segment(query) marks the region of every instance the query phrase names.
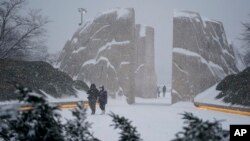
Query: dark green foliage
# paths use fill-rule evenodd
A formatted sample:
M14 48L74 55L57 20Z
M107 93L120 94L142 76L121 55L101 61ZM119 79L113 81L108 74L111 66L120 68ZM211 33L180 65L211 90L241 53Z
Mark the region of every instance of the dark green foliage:
M217 97L215 98L220 99L222 98L225 103L235 104L247 106L250 106L250 66L243 71L237 74L227 76L217 85L216 89L221 91Z
M75 118L74 120L68 120L64 127L65 131L65 139L68 141L99 141L98 139L93 136L93 134L88 130L91 128L91 124L90 123L86 121L87 117L86 112L86 108L85 110L82 104L78 104L78 108L74 109L72 112L72 113Z
M109 114L113 119L114 124L111 125L112 127L113 125L115 129L119 128L121 130L120 135L121 135L119 141L141 141L140 136L141 135L137 132L136 127L135 127L131 125L131 121L130 121L124 117L120 117L120 116L113 113Z
M85 90L87 90L87 85L83 82L78 80L77 82L73 81L71 77L65 73L60 71L59 70L54 68L49 64L45 62L39 61L18 61L14 60L0 59L0 92L1 90L0 97L0 101L3 101L13 99L17 99L17 95L12 93L15 89L13 82L16 83L32 88L33 91L41 94L41 90L53 96L54 97L60 97L66 95L75 95L75 93L74 86L78 89Z
M66 121L66 124L62 124L60 120L61 116L58 112L58 108L54 105L50 105L42 96L38 94L32 93L31 89L25 88L20 85L16 85L16 92L19 96L20 103L25 104L32 107L32 110L20 111L18 107L14 107L0 108L1 112L0 113L0 140L9 141L11 140L16 141L100 141L94 137L92 133L90 133L89 129L92 125L86 121L86 109L83 108L83 105L78 104L78 108L72 111L72 113L75 119Z
M16 114L14 113L17 113L17 111L13 109L12 108L14 107L10 107L6 108L0 107L0 140L9 141L11 138L11 129L9 127L9 121L13 120L13 112L14 114L15 116Z
M225 141L229 140L229 131L227 131L223 130L221 126L220 121L215 120L214 122L204 121L195 116L191 113L184 112L186 113L183 114L184 124L186 124L187 125L183 127L183 131L178 132L176 135L176 139L173 139L173 141Z
M53 106L54 105L49 105L45 99L39 95L32 93L26 88L24 88L19 85L17 85L17 89L18 89L17 93L21 94L22 98L20 98L22 103L25 103L32 106L33 108L32 110L22 111L20 111L16 119L12 121L10 119L9 124L9 126L12 132L12 136L14 140L19 141L25 141L29 140L36 141L63 141L64 139L62 135L62 125L60 121L60 115L56 112L58 111L57 107Z
M10 141L14 140L17 141L48 141L99 141L99 139L95 138L89 130L91 128L91 124L86 121L87 116L86 111L80 103L77 108L72 111L72 113L75 119L69 120L63 125L60 120L60 114L57 113L57 107L51 105L41 96L31 92L31 90L23 87L19 85L16 85L17 89L17 92L20 96L20 102L34 107L30 110L24 111L20 111L13 107L4 109L5 111L0 106L0 140L6 141ZM199 141L207 140L216 141L221 141L228 140L229 132L222 129L219 121L215 120L214 122L204 121L196 117L191 113L184 113L183 118L185 121L186 126L183 127L183 131L177 133L175 141L188 141L192 140ZM120 135L119 141L141 141L140 136L135 127L131 125L132 122L125 118L112 113L108 114L113 118L113 122L112 126L116 129L118 128L121 130ZM3 111L6 114L2 114Z
M88 85L82 81L78 80L75 80L74 83L75 88L81 90L88 91L89 89Z
M236 75L234 74L231 75L229 75L224 78L216 87L216 90L224 91L230 88L233 81L234 83L236 79Z

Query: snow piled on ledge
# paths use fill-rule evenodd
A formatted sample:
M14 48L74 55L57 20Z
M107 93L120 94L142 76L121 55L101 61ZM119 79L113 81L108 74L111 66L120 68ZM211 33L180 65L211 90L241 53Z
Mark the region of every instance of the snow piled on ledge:
M188 11L182 10L176 10L175 8L174 13L174 17L184 17L191 18L195 18L199 17L199 14L195 12Z
M129 17L129 13L130 13L129 9L125 8L113 8L115 9L111 9L104 12L100 13L100 16L109 14L114 13L116 13L116 19L125 18Z
M198 22L202 22L205 27L206 27L206 22L221 24L221 22L219 21L215 21L217 20L210 19L206 17L200 16L201 15L197 12L190 11L184 10L176 10L175 8L174 13L174 17L179 18L183 17L187 18L191 18L196 20Z
M139 31L140 37L145 37L146 35L146 26L142 25L140 27L140 33Z
M221 99L216 99L216 97L221 91L216 90L216 86L219 84L217 82L216 84L204 91L199 94L194 98L194 102L202 103L205 104L209 104L222 106L231 107L246 108L250 108L248 107L234 104L234 105L227 103L223 102L223 100Z

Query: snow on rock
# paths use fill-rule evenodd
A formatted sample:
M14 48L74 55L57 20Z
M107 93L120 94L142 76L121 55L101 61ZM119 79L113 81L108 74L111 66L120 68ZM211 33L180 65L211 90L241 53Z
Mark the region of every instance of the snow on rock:
M209 62L200 55L197 53L190 51L186 49L180 48L174 48L173 51L173 53L178 53L184 55L190 56L198 58L201 63L205 64L210 71L214 76L216 75L221 78L221 79L225 77L226 75L222 67L217 64L213 63L215 62L209 61ZM183 70L182 71L186 73L184 74L188 74L189 73ZM175 65L176 66L177 66L176 62ZM178 68L180 68L179 66Z
M142 37L146 36L146 27L144 26L140 26L140 37Z
M135 73L138 73L141 68L144 67L144 64L141 64L140 67L139 65L135 71Z
M77 38L73 38L75 39L72 39L72 43L74 44L77 43L78 39Z
M121 62L119 66L120 69L122 66L123 65L129 65L131 63L129 62Z
M185 18L189 20L191 19L196 21L194 22L199 22L203 24L204 27L207 27L207 23L210 23L221 24L221 22L211 19L210 19L206 17L200 16L199 13L191 11L183 10L176 10L175 8L174 12L174 16L172 17L177 18Z
M88 31L86 29L90 28L89 27L93 22L93 20L88 20L83 26L78 29L79 31L78 30L79 34L83 34L81 33Z
M122 9L118 9L117 12L117 17L118 19L124 17L128 17L129 15L129 10L127 9L120 8Z
M101 52L107 50L107 49L111 49L112 46L117 45L125 45L130 43L130 41L129 40L125 41L118 42L114 39L110 42L108 42L103 46L98 49L96 57L98 57Z
M79 47L78 49L73 51L72 53L79 53L81 51L85 50L87 48L85 47Z
M95 36L96 35L103 30L110 26L109 24L107 25L102 26L100 29L99 29L89 38L94 39L96 38L94 38Z
M199 14L195 12L182 10L176 10L175 8L174 13L174 17L178 17L191 18L195 18L199 17Z
M123 18L128 18L130 14L130 10L129 9L119 8L114 8L116 9L111 9L101 13L101 17L103 15L108 15L114 13L116 14L116 18L118 19Z
M173 28L173 55L172 74L172 86L174 90L178 91L178 93L172 92L173 103L181 100L188 101L192 101L195 96L213 85L221 80L229 74L239 72L235 64L235 57L233 49L228 43L225 32L223 26L221 22L203 17L200 16L199 13L188 11L174 11Z
M137 89L143 89L147 87L154 90L156 89L156 77L154 67L154 56L150 54L154 54L154 29L150 27L143 27L145 31L143 37L139 37L139 33L135 35L135 31L137 33L139 28L135 24L135 16L134 9L130 8L114 8L116 9L109 10L96 17L94 20L90 21L76 31L71 40L78 39L77 44L71 44L71 42L66 42L62 53L59 58L60 65L60 69L64 71L77 80L83 80L89 83L95 83L97 86L104 85L110 96L114 96L119 93L126 95L134 95L136 90L135 90L134 86L136 74L134 73L137 67L143 62L146 68L143 70L139 80L148 82L142 85ZM145 93L141 92L136 96L146 95L143 97L155 97L154 93L149 91ZM151 71L146 71L149 67ZM142 62L137 62L138 59ZM144 58L146 54L147 58Z

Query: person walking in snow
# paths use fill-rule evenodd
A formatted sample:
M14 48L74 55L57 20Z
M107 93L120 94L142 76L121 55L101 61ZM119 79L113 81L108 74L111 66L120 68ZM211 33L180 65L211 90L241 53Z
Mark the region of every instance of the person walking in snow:
M99 96L99 92L95 85L96 84L91 84L90 88L87 92L88 96L89 105L91 109L92 113L90 114L94 115L96 110L96 103L97 99Z
M105 114L105 106L107 103L107 92L104 88L104 86L102 86L100 87L99 100L99 104L100 108L102 111L102 113L100 114Z
M164 98L165 96L166 90L166 86L164 85L162 89L163 95Z
M160 87L158 85L157 90L157 94L159 98L160 96L160 92L161 94Z

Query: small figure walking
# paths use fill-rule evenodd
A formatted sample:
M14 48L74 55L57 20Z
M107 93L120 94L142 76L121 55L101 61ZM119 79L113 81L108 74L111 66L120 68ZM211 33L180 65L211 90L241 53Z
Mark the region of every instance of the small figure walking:
M107 103L107 92L104 88L104 86L102 86L100 87L100 91L99 100L100 108L102 111L101 115L102 114L105 114L105 106Z
M157 90L157 94L159 98L160 96L160 92L161 94L160 87L158 85Z
M96 84L91 84L90 88L87 92L88 96L89 105L91 109L92 113L90 114L94 115L96 110L96 103L97 99L99 96L99 92L95 85Z
M162 89L163 95L164 98L165 96L166 90L166 86L164 85Z

